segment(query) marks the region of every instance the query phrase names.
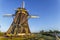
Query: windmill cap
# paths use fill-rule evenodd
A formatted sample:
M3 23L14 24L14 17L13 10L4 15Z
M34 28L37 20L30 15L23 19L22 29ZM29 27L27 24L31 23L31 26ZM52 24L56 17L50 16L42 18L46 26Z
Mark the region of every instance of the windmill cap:
M24 14L29 15L26 9L24 8L17 8L16 12L17 11L18 12L22 12Z

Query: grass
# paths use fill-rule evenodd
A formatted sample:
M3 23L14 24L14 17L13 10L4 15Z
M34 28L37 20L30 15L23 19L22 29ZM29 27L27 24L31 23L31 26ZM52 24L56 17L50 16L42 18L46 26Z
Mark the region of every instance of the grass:
M0 40L56 40L54 38L48 37L49 38L45 37L41 37L39 38L11 38L13 39L9 38L0 38Z
M55 40L55 38L53 37L40 34L34 34L33 36L21 37L14 37L10 38L12 37L9 38L1 37L2 36L5 34L0 32L0 36L0 40Z
M0 32L0 36L3 36L5 34L2 32Z
M9 40L6 38L0 38L0 40Z

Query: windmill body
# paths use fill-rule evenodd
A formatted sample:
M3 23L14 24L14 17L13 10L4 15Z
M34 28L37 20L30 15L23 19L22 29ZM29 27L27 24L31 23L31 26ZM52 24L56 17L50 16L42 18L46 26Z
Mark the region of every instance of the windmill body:
M27 11L25 10L27 9L22 8L18 8L15 14L15 17L10 27L6 33L7 34L19 35L26 34L30 34L31 33L28 25L28 15L29 15Z

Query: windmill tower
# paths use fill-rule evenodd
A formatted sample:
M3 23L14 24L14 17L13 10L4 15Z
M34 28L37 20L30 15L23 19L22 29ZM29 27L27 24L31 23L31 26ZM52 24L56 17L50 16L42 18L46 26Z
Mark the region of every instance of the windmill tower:
M29 28L28 21L29 18L37 18L37 16L33 16L29 15L27 11L24 7L24 1L22 4L22 8L19 8L17 9L15 14L6 14L3 16L14 16L14 19L10 27L6 33L8 36L8 34L17 35L29 35L31 33Z

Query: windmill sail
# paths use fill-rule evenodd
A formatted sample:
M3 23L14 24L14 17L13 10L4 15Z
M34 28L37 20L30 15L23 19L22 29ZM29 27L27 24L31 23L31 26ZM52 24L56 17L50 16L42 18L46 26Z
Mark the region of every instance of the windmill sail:
M39 18L39 16L28 16L28 18Z
M25 8L25 2L23 0L22 4L22 8Z

